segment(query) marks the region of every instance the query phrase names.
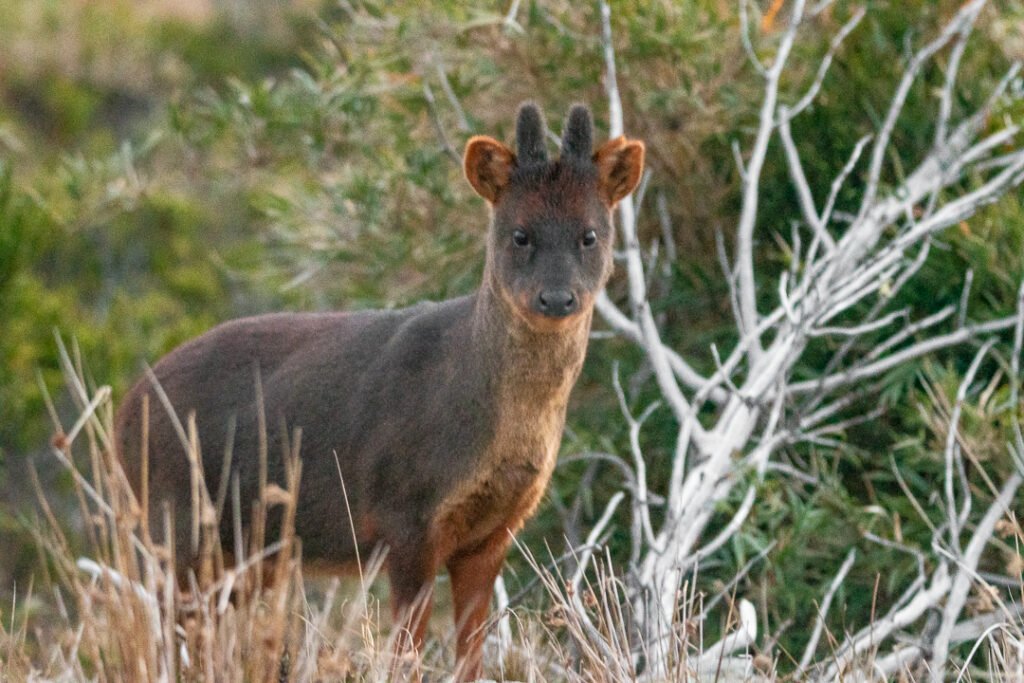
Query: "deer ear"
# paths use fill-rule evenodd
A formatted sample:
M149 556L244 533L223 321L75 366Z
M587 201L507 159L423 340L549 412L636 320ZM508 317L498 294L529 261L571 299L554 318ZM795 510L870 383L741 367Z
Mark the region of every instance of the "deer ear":
M474 136L468 141L464 157L464 171L467 179L477 193L491 203L495 203L508 182L512 171L516 164L516 158L513 152L503 144L488 136Z
M643 170L645 150L643 142L636 140L629 140L621 136L605 143L594 155L593 160L598 170L599 186L602 194L610 207L614 207L620 200L634 190L640 180Z

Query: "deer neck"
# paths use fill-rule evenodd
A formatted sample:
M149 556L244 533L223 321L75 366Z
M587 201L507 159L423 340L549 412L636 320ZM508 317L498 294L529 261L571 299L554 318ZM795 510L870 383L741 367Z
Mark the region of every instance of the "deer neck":
M532 328L501 292L499 284L487 272L475 304L473 326L474 348L481 351L493 388L497 390L502 402L524 403L541 410L545 408L564 410L569 393L579 374L585 355L592 317L592 309L585 310L558 332L541 332Z

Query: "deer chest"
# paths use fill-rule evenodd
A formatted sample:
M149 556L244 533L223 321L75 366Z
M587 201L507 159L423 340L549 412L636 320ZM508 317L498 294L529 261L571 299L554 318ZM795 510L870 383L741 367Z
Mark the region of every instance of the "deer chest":
M497 531L508 530L515 533L535 510L542 497L556 462L565 416L564 405L555 410L539 415L505 416L513 419L500 420L492 441L480 459L477 470L459 484L451 494L444 499L435 516L434 531L452 551L475 545Z

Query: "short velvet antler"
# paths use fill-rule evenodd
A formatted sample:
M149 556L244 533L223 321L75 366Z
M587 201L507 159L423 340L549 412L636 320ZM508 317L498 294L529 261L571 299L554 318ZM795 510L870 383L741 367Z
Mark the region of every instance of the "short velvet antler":
M533 102L526 102L520 106L517 119L516 136L516 151L517 161L520 166L525 166L547 162L548 158L545 143L545 125L539 108Z
M581 104L576 104L571 107L567 117L562 136L562 157L583 161L590 161L592 153L592 127L591 116L588 108Z

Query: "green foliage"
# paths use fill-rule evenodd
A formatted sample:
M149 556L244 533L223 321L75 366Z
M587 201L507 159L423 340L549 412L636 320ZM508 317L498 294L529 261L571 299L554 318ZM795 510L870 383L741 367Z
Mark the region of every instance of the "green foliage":
M223 15L203 20L145 15L129 2L34 3L0 0L0 63L12 65L0 80L0 476L44 444L50 428L36 379L60 395L53 331L76 338L93 378L122 392L141 366L224 318L287 307L312 309L396 306L470 292L480 279L486 208L464 182L453 156L472 133L510 139L514 106L527 97L544 104L553 132L571 101L589 102L601 131L606 130L598 10L591 4L524 2L512 24L489 3L328 2L317 15L300 7L252 24ZM734 225L739 186L730 144L748 145L760 95L760 79L745 59L731 3L621 0L612 7L627 131L647 141L652 175L641 211L640 238L647 245L662 234L654 202L664 194L680 259L652 283L654 309L672 346L712 370L709 345L735 342L727 290L715 256L715 228ZM836 435L836 449L795 449L782 457L817 483L774 472L760 485L759 502L742 533L702 568L701 586L709 591L774 543L734 590L763 606L768 624L794 623L781 643L799 653L823 591L849 546L860 547L862 556L839 598L850 623L865 624L877 576L880 601L896 595L916 568L911 557L863 541L865 530L926 548L930 534L903 490L927 501L940 471L935 426L920 406L952 394L974 351L968 348L894 370L881 389L884 417ZM837 56L817 102L792 125L813 193L821 201L858 138L876 129L904 64L906 46L928 39L958 2L870 2L867 17ZM930 262L892 305L909 307L914 317L959 302L966 266L975 269L967 319L983 319L1010 311L1024 268L1024 207L1019 195L1006 197L934 245ZM629 439L610 382L616 361L630 409L637 415L659 396L640 353L622 341L595 340L571 408L566 455L593 450L629 457ZM1020 44L1018 9L1001 7L984 15L963 62L953 117L983 100ZM945 56L911 92L893 137L901 158L887 160L883 181L890 187L930 148ZM574 462L557 470L552 497L571 509L576 494L584 528L622 481L615 467ZM763 249L799 215L779 146L773 141L765 169L758 234ZM797 46L782 97L794 101L808 86L830 39L856 6L840 1ZM670 412L662 406L649 417L642 436L652 490L666 485L676 430ZM560 554L560 507L552 501L526 530L525 544ZM985 444L1001 443L1007 414L981 411L964 416L983 454L1005 467ZM824 338L809 346L799 377L823 368L839 345ZM759 54L770 59L777 34L765 29L753 36ZM856 176L838 200L839 210L851 211L862 187ZM789 265L781 246L756 266L770 273ZM630 548L613 536L614 557L625 567ZM716 513L726 521L740 499ZM75 58L63 60L58 42Z

